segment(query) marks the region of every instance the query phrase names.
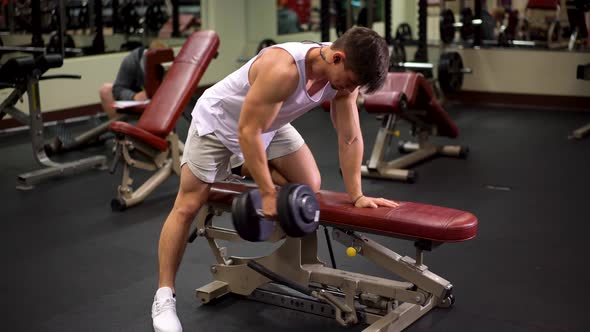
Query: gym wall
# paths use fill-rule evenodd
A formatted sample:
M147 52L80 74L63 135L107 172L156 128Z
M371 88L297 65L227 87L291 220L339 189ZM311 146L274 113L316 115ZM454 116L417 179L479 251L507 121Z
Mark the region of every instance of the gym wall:
M576 65L588 62L590 54L562 51L499 49L454 49L462 54L465 65L473 69L474 74L466 76L463 90L490 93L506 93L565 96L590 97L590 82L575 79ZM271 38L278 42L310 40L319 42L320 32L310 32L285 35L277 35L276 5L274 0L202 0L201 11L203 28L215 30L219 34L221 43L218 58L213 60L199 86L209 86L241 66L245 61L255 54L258 43L265 38ZM82 80L50 80L41 82L41 92L42 108L44 112L68 109L81 106L99 104L98 90L103 83L114 81L119 65L126 53L109 54L65 59L63 67L49 71L48 74L78 74L82 76ZM393 31L401 21L410 23L416 36L417 1L392 1L393 15ZM436 17L429 19L428 40L438 39L438 21ZM435 63L441 49L432 46L429 50L429 59ZM374 26L375 30L384 35L383 22L377 22ZM25 100L19 107L25 111L28 107ZM332 40L337 37L333 28L330 35ZM9 92L5 89L0 91L0 98ZM413 56L413 49L408 49L409 58Z

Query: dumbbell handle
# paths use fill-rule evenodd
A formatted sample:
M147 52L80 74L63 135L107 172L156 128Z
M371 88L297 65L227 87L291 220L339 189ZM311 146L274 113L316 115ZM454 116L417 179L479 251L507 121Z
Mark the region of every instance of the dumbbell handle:
M431 63L411 62L399 62L398 64L397 62L397 67L401 68L418 69L433 69L434 65ZM472 68L463 68L458 72L465 74L472 74L473 72ZM452 70L451 73L453 72Z
M481 25L483 23L482 19L473 19L471 23L474 25ZM455 22L457 23L453 23L453 27L460 28L464 26L463 22Z
M264 214L262 209L256 209L256 212L257 216L263 219L266 219L266 216Z
M453 74L457 73L468 74L472 74L473 72L474 71L470 68L463 68L459 70L450 70L447 72Z
M403 68L418 69L431 69L433 68L433 64L431 63L417 62L399 62L397 65L397 67Z

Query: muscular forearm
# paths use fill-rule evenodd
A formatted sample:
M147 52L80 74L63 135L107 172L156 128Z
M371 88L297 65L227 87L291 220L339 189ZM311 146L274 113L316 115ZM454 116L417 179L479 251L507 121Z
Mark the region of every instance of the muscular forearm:
M350 142L346 142L340 139L339 140L339 157L344 183L347 191L352 201L362 195L360 170L363 156L363 143L362 136L358 135Z
M260 134L256 133L242 132L239 137L239 141L244 157L248 164L248 168L262 195L272 194L273 196L276 192L267 163L266 153L264 147Z

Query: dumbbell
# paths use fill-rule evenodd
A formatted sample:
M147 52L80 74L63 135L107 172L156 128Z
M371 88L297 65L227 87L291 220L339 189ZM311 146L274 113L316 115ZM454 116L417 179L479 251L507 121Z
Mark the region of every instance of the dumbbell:
M454 12L450 9L446 9L441 13L439 29L441 40L445 43L451 43L454 39L456 29L460 29L460 33L462 40L466 41L473 37L474 33L474 27L477 25L481 25L483 21L480 19L474 19L473 11L469 8L464 8L461 12L461 22L455 22Z
M319 203L315 194L310 187L302 184L287 184L280 189L277 198L277 207L278 223L287 236L294 237L301 237L316 231L319 224ZM239 236L245 240L253 242L259 242L268 240L274 232L277 225L277 220L268 220L262 213L262 198L258 189L254 189L241 194L232 201L232 221L235 229Z
M154 2L148 6L144 15L145 17L145 23L149 30L153 32L157 32L161 29L164 24L168 19L168 16L166 12L162 7L165 4L158 2Z
M437 78L441 85L441 89L446 93L452 93L460 90L463 83L464 74L470 74L473 72L471 68L464 67L461 55L456 52L445 52L440 55L438 66ZM390 66L389 70L393 72L402 72L408 70L424 73L425 77L432 77L432 72L435 66L431 63L423 62L405 62L405 52L402 45L394 44L390 59Z

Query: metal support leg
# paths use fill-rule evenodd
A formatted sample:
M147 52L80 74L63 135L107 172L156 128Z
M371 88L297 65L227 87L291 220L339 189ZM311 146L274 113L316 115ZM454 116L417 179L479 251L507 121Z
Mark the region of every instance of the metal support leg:
M573 131L572 136L573 138L580 139L584 138L589 132L590 134L590 123L588 123L588 124Z
M75 173L84 170L95 168L106 169L106 156L95 156L65 163L58 163L51 160L46 154L44 148L43 123L42 119L38 81L31 77L27 88L29 107L29 124L34 158L40 165L47 166L47 168L18 175L17 180L17 189L22 189L24 190L31 189L33 185L47 179L58 176L63 176Z

